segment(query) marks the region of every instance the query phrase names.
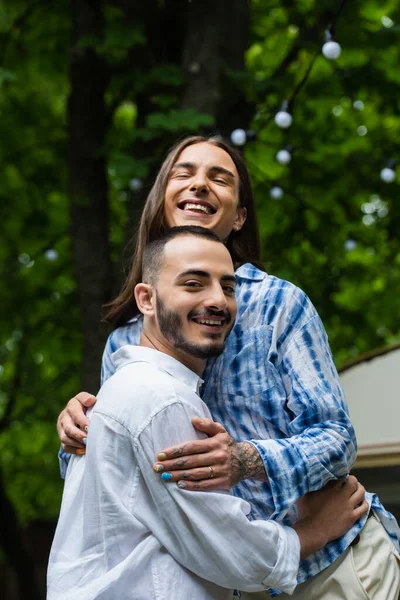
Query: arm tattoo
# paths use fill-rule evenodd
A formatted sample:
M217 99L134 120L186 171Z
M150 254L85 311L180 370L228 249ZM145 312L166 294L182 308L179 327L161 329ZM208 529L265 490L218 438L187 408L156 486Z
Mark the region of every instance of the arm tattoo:
M268 479L262 459L256 447L252 444L248 442L237 443L232 438L230 443L231 463L231 482L232 486L236 485L239 481L246 479L254 479L266 482Z

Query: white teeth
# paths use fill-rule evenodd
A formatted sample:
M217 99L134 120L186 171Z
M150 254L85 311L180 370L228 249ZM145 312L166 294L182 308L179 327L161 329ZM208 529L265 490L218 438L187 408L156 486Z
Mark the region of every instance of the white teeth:
M184 206L184 210L197 210L202 212L205 214L212 214L210 208L206 206L201 204L187 203Z
M201 320L197 321L201 324L212 325L220 325L222 324L221 321L209 320L207 320L203 319L205 320Z

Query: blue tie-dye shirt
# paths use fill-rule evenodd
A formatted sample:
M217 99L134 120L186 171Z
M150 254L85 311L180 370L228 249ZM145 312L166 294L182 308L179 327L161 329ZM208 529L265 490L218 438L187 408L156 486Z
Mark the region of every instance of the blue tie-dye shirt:
M253 508L249 518L272 518L290 525L296 520L295 502L306 492L318 490L330 480L347 476L356 458L356 439L322 322L306 294L294 285L262 272L249 263L236 270L238 313L236 323L227 341L223 355L208 362L204 377L202 396L215 420L223 424L232 437L239 441L249 440L256 446L264 462L268 483L251 480L241 481L232 492L248 501ZM301 562L298 578L300 584L331 564L349 545L361 530L367 517L365 515L347 534ZM142 318L138 317L111 333L104 352L102 368L102 383L115 372L111 354L125 344L139 345ZM397 547L399 542L399 530L395 518L383 508L376 495L367 494L367 499ZM276 595L278 590L271 590L271 595Z

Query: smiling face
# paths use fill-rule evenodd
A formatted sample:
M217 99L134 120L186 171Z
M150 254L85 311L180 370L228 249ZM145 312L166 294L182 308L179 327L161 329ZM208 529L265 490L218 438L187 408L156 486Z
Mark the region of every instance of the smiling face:
M155 285L139 284L135 291L140 309L145 315L143 330L144 335L151 346L172 356L199 374L204 366L204 361L209 357L218 355L224 350L224 342L234 323L236 312L234 268L229 253L223 244L189 235L184 235L169 241L164 248L162 263ZM141 301L139 292L146 287L152 290L147 307Z
M234 162L227 152L215 145L205 142L186 147L181 153L172 168L168 181L165 194L165 220L168 227L194 225L199 225L210 229L222 240L227 239L232 230L238 231L242 227L246 217L246 209L239 207L239 177Z

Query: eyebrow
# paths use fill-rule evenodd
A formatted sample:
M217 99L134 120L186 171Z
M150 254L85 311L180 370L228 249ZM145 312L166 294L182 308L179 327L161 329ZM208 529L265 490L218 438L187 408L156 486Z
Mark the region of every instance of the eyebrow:
M189 270L185 271L181 273L177 276L177 279L181 279L183 277L192 275L195 276L206 278L210 279L210 273L206 271L189 269ZM221 277L221 281L226 282L236 283L236 277L233 275L226 274Z
M211 171L219 173L224 174L234 179L235 177L234 173L224 167L218 165L214 165L210 167L209 166L208 171ZM181 168L185 168L191 170L193 170L197 168L197 164L190 162L181 162L179 163L175 163L172 168L172 170Z

